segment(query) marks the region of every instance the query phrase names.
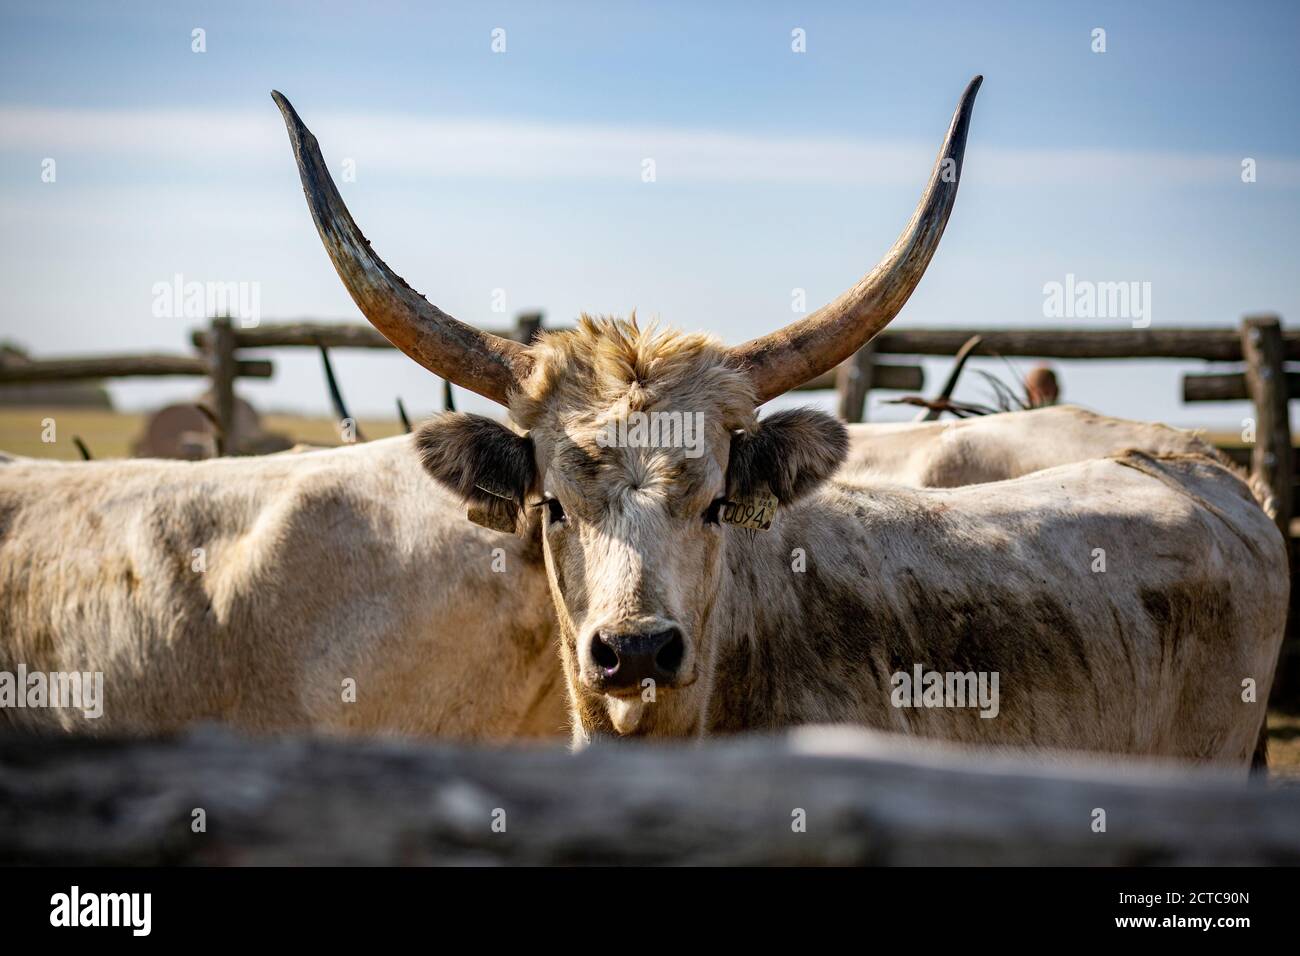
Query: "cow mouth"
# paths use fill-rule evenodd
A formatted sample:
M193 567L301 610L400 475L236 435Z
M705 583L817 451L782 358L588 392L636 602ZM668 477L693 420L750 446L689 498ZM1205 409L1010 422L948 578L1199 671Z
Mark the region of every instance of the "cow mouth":
M616 687L604 686L600 676L595 679L587 682L587 686L593 691L605 697L622 701L628 701L642 698L644 691L641 687ZM671 682L660 683L655 686L656 693L685 690L695 684L698 678L696 674L692 673L688 677L676 679Z
M652 705L642 701L639 697L630 699L620 697L607 700L605 709L614 730L621 737L637 736L645 733L645 725L649 723L647 710Z

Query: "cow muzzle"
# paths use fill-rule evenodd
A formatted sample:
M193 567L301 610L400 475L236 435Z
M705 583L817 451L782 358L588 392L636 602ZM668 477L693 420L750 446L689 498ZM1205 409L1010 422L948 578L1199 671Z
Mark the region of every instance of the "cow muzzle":
M636 633L623 633L601 630L592 635L586 644L588 660L584 669L584 681L592 690L617 696L627 693L635 694L644 690L646 680L652 681L655 687L667 688L679 685L686 654L686 642L681 630L675 626L662 629Z

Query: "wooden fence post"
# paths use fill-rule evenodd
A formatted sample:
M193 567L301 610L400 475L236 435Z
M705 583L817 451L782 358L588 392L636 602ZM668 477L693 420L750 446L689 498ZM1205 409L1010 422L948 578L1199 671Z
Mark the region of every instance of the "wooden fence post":
M1277 316L1247 316L1242 323L1242 352L1247 365L1246 376L1248 393L1255 406L1256 436L1251 463L1251 471L1266 482L1274 497L1277 509L1276 521L1287 544L1287 557L1291 560L1293 543L1290 535L1294 457L1289 422L1289 389L1284 365L1285 353L1280 321ZM1297 614L1293 563L1292 598L1286 633L1279 655L1270 701L1274 705L1294 705L1300 696L1300 652L1295 633Z
M836 388L839 401L838 415L846 422L855 423L864 421L866 417L865 408L867 395L872 385L875 349L870 341L837 368Z
M208 344L213 409L221 432L219 439L224 454L239 454L240 443L237 431L234 383L236 373L235 334L229 317L214 317L211 323L211 333Z
M1277 525L1289 542L1292 505L1293 454L1289 418L1287 381L1280 321L1277 316L1247 316L1242 323L1242 352L1247 365L1246 374L1248 393L1255 407L1256 421L1256 437L1252 457L1252 472L1264 480L1274 495L1277 508Z
M525 345L530 344L542 330L543 312L527 312L518 314L516 321L516 340Z

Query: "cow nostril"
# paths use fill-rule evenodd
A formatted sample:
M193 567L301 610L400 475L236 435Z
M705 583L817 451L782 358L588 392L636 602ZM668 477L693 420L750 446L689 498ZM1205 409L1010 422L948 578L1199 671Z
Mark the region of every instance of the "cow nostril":
M681 632L674 628L670 633L669 640L658 650L655 656L655 665L666 674L675 674L683 659L685 647Z
M676 680L685 656L685 640L680 630L675 627L656 632L624 633L596 632L589 646L590 659L597 672L594 676L601 686L608 690L622 690L642 686L647 682L656 682L668 687Z
M592 639L591 651L592 657L596 664L608 673L611 673L617 669L620 663L618 653L605 640L603 635L598 634Z

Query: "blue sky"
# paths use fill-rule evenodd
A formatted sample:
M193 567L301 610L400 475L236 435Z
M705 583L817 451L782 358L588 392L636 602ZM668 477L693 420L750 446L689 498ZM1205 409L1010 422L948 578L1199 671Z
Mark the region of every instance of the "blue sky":
M1151 326L1233 324L1255 310L1299 319L1300 131L1299 3L740 4L2 3L0 16L0 208L4 213L0 334L45 355L123 350L183 351L193 320L152 315L153 285L173 279L259 283L262 318L359 318L314 235L270 89L282 89L317 135L337 180L344 159L355 162L356 180L339 184L356 218L390 266L447 311L477 325L507 325L517 309L543 308L554 325L585 311L641 314L740 341L791 320L792 289L806 289L810 308L834 296L874 264L908 219L962 86L983 72L960 197L940 250L899 325L1043 325L1044 283L1078 279L1151 282ZM1119 415L1221 425L1239 423L1246 405L1179 406L1179 364L1090 363L1062 369L1067 398ZM335 359L355 412L388 414L396 393L420 411L437 407L436 382L399 356L340 354ZM243 387L257 405L324 411L327 402L314 355L277 351L277 379ZM193 393L194 384L179 380L114 386L123 405L146 406ZM1068 324L1126 328L1128 321L1098 318ZM807 52L791 52L792 29L806 30ZM1241 182L1243 158L1256 160L1257 181ZM506 53L492 52L492 29L505 29ZM206 31L206 53L191 52L193 29ZM642 159L656 160L656 182L642 182ZM56 160L56 182L42 182L43 159ZM1106 30L1106 52L1092 52L1096 27ZM494 290L504 290L505 313L494 313ZM978 400L984 391L972 378L964 394ZM945 363L929 363L932 384Z

